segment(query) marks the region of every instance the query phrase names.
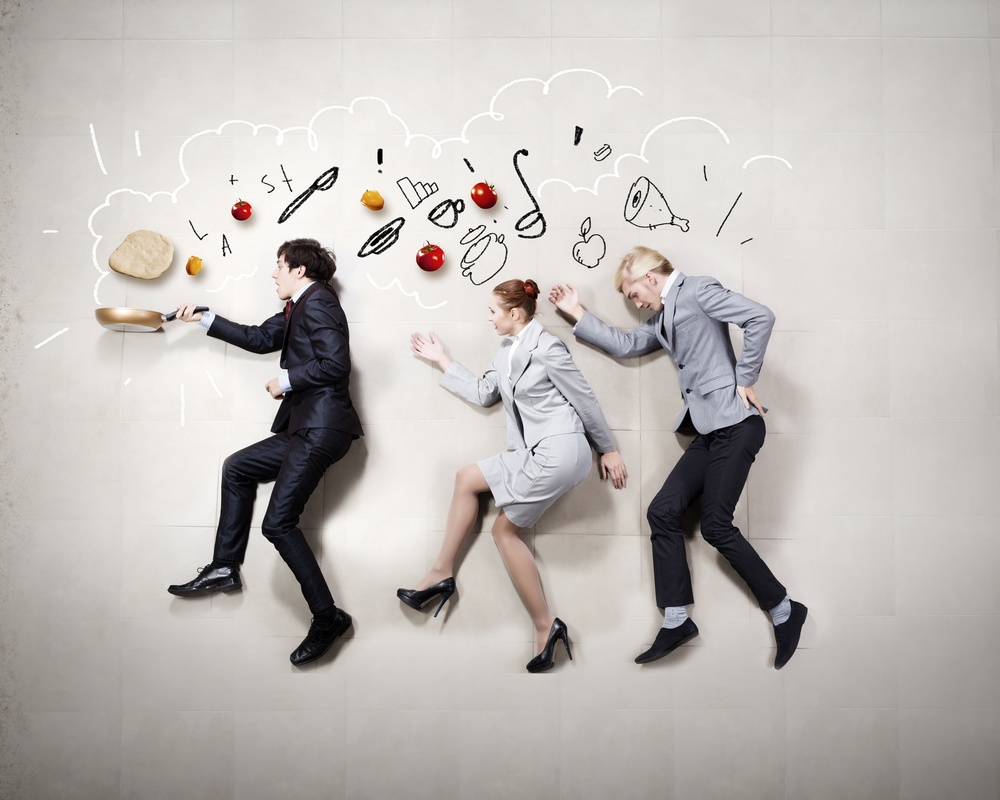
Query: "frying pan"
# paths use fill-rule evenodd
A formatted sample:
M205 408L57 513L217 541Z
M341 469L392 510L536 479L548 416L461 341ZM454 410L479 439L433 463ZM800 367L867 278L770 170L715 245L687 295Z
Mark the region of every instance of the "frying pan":
M158 330L164 322L172 321L178 315L176 310L165 314L155 311L139 309L118 307L104 307L95 309L95 315L98 322L103 326L111 330L131 332L149 332ZM209 307L197 306L195 312L209 311Z

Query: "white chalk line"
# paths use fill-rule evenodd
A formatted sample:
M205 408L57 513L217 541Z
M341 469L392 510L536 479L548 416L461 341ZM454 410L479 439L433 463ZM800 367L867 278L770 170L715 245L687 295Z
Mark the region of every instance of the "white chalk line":
M210 384L217 395L222 399L223 395L216 383L211 373L206 370L206 375L208 379Z
M747 160L741 167L745 170L749 164L760 159L773 159L781 162L786 165L790 169L794 169L791 163L779 156L762 154L753 157Z
M447 300L432 306L428 306L422 302L417 291L410 292L405 290L398 278L394 278L387 286L382 286L377 283L370 273L365 273L372 285L381 290L386 291L391 290L395 285L404 296L414 298L417 305L426 310L434 310L448 304Z
M90 123L89 128L93 146L97 160L101 170L104 175L108 174L103 162L96 136L95 129L93 123Z
M58 231L53 229L45 229L41 232L44 234L58 234Z
M34 348L36 350L47 344L59 336L63 334L69 330L68 326L63 328L43 341L35 345Z
M137 156L141 157L142 153L141 152L140 143L139 132L137 129L134 133L134 139Z
M221 291L231 281L237 281L251 277L256 274L258 270L258 266L254 266L252 270L248 273L243 273L237 276L229 276L227 275L221 285L216 288L210 289L206 289L205 291L214 293Z

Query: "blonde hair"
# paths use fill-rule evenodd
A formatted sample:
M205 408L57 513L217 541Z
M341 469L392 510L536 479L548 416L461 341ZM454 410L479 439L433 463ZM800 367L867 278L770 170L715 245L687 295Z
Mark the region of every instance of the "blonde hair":
M614 281L615 289L623 294L623 284L626 279L633 282L650 272L668 275L673 271L673 267L667 258L657 251L644 246L636 246L623 257L616 271Z
M508 312L518 307L524 312L526 319L532 319L536 313L536 302L539 295L539 288L536 282L531 279L524 280L515 279L504 282L494 287L493 292L498 297L498 301L502 308Z

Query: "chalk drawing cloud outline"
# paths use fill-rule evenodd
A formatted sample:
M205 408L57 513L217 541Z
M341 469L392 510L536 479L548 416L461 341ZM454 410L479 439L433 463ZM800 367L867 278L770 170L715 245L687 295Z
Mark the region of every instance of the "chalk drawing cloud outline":
M462 125L460 136L438 139L426 134L413 133L404 119L392 111L388 102L376 96L364 96L356 98L347 105L332 105L321 108L312 116L307 126L286 129L279 132L279 136L285 133L302 130L307 134L310 149L315 150L318 146L318 140L313 127L322 115L330 111L342 110L354 115L356 104L369 101L380 103L384 108L387 115L398 122L404 133L404 146L408 146L415 140L425 140L433 144L431 154L434 159L441 158L444 145L454 142L469 144L468 130L479 119L489 119L493 121L501 121L506 117L503 113L496 110L497 101L506 91L521 84L536 83L541 85L543 95L548 95L553 82L559 78L573 74L589 74L602 79L607 87L606 99L621 91L632 91L642 96L642 91L631 85L615 85L603 74L587 68L572 68L556 72L547 79L527 77L516 79L501 86L490 100L488 110L474 114Z
M86 225L93 239L91 250L91 262L99 275L92 290L95 305L101 305L99 293L101 284L112 271L101 267L97 253L104 236L95 230L94 219L103 210L111 207L112 200L121 194L140 197L151 203L162 197L168 198L172 204L177 204L179 195L192 181L185 164L185 152L192 143L204 136L222 136L230 126L247 126L254 138L264 131L273 132L275 146L282 145L287 135L300 132L305 134L308 148L315 153L319 146L319 138L315 130L316 123L328 112L341 111L354 116L359 105L368 102L379 104L389 118L398 123L404 134L404 146L409 147L415 140L425 140L433 144L430 157L437 159L442 155L444 145L453 142L469 144L468 129L479 119L486 118L501 122L505 116L495 108L502 95L513 87L524 84L540 84L543 96L548 94L554 81L568 75L585 74L601 78L607 88L605 97L609 98L621 91L632 91L642 97L642 91L631 85L615 85L602 73L587 68L575 68L557 71L547 79L529 77L519 78L502 85L492 97L487 111L474 114L463 124L460 136L438 139L426 134L413 133L404 119L393 112L389 103L382 98L374 96L358 96L346 105L337 104L322 107L312 115L307 125L283 128L269 123L255 123L240 119L228 120L215 127L196 132L183 141L178 150L178 164L182 180L173 190L162 190L148 193L126 187L113 190L106 195L103 202L91 211ZM101 170L105 171L92 124L91 135Z
M608 99L619 91L630 90L643 97L643 92L636 87L629 85L613 85L605 75L594 70L583 68L571 68L555 73L547 79L531 78L519 78L505 84L495 93L490 102L488 111L477 114L469 118L462 127L461 136L448 138L435 143L433 157L438 158L441 154L441 145L452 142L459 142L463 144L469 144L467 133L470 126L479 119L488 118L494 121L501 121L506 118L503 113L496 111L496 104L501 95L509 89L518 85L532 83L542 84L542 96L548 96L552 83L558 78L572 74L589 74L601 78L609 90L604 98Z

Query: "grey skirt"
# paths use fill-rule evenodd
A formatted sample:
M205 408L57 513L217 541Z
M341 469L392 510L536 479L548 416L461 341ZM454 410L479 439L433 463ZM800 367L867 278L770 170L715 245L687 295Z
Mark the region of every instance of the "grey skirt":
M591 449L585 435L580 432L545 437L534 448L507 451L477 462L490 488L496 504L514 525L524 528L531 527L558 497L584 480L589 473L592 463Z

